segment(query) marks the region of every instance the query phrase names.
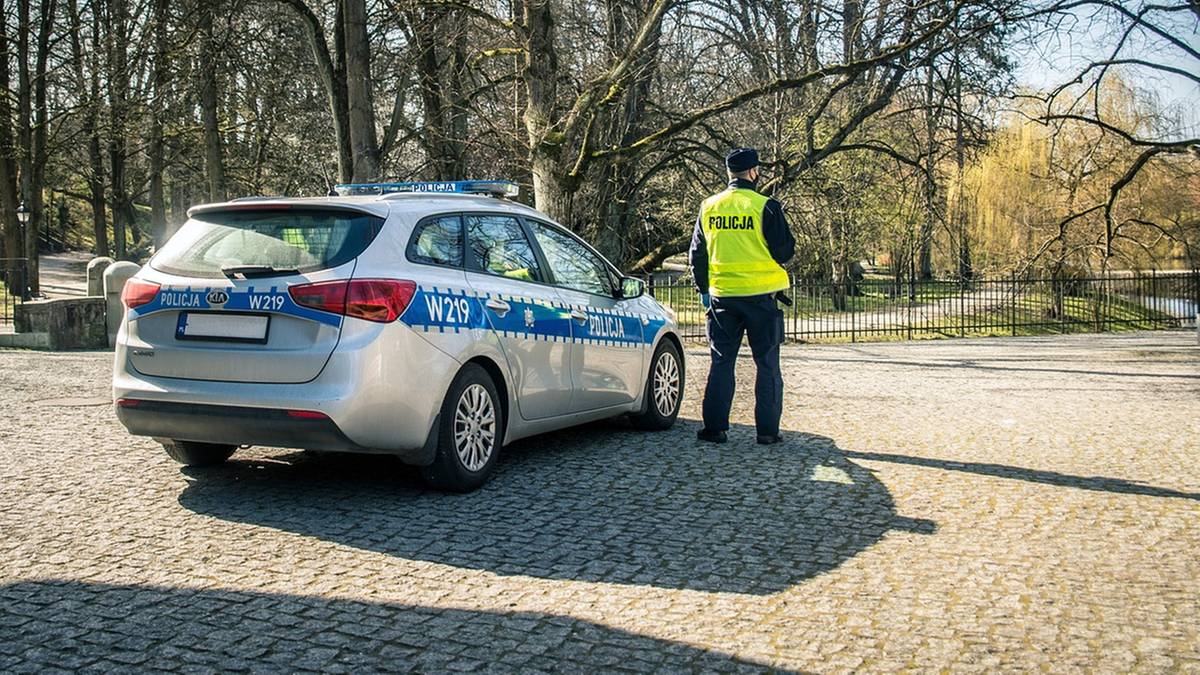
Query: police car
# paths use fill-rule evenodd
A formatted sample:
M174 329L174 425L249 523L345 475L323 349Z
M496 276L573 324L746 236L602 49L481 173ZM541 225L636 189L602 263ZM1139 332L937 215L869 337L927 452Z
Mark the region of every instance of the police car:
M669 429L678 415L685 378L681 344L672 313L646 294L642 281L624 276L592 247L536 210L503 198L516 195L516 184L496 181L338 185L337 195L323 198L249 198L191 208L188 221L123 288L125 315L117 338L113 386L117 417L132 434L156 438L174 460L191 467L223 463L239 446L256 445L338 452L387 453L419 467L429 484L450 491L470 491L485 482L503 445L523 437L599 419L628 414L637 428Z

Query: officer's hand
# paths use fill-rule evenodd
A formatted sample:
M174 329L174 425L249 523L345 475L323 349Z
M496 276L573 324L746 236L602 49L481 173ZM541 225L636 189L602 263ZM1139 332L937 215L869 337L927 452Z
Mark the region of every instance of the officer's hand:
M711 309L711 300L709 294L702 293L700 296L701 303L705 310Z

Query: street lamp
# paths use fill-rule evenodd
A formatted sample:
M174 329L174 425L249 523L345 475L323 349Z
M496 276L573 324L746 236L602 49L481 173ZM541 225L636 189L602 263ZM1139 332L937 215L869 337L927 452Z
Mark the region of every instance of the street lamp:
M25 230L32 216L32 212L28 209L22 200L16 210L16 214L21 230L23 245L25 238ZM28 271L27 261L22 267L21 274L21 281L19 287L21 291L22 300L29 300L29 286L25 277Z

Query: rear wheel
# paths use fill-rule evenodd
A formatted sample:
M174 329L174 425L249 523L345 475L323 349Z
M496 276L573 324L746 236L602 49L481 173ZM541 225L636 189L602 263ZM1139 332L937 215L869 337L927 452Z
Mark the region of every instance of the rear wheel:
M199 467L216 465L224 462L237 450L235 445L216 444L177 440L169 440L162 443L167 454L175 461L185 466L192 467Z
M481 486L493 470L502 440L503 426L503 414L495 384L484 369L474 364L467 364L451 384L443 403L439 419L438 444L434 463L422 469L422 476L432 487L453 492L469 492Z
M657 347L652 358L644 395L645 411L630 418L635 427L645 430L665 430L673 426L680 410L684 380L684 373L680 356L678 350L670 340L664 338Z

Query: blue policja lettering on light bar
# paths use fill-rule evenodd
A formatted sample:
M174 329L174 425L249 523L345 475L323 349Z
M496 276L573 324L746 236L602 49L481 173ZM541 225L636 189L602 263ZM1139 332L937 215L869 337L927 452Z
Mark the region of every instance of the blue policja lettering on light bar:
M333 188L339 196L376 195L404 192L484 194L495 196L516 197L519 193L519 186L514 181L494 180L470 180L462 181L368 183L340 184Z

